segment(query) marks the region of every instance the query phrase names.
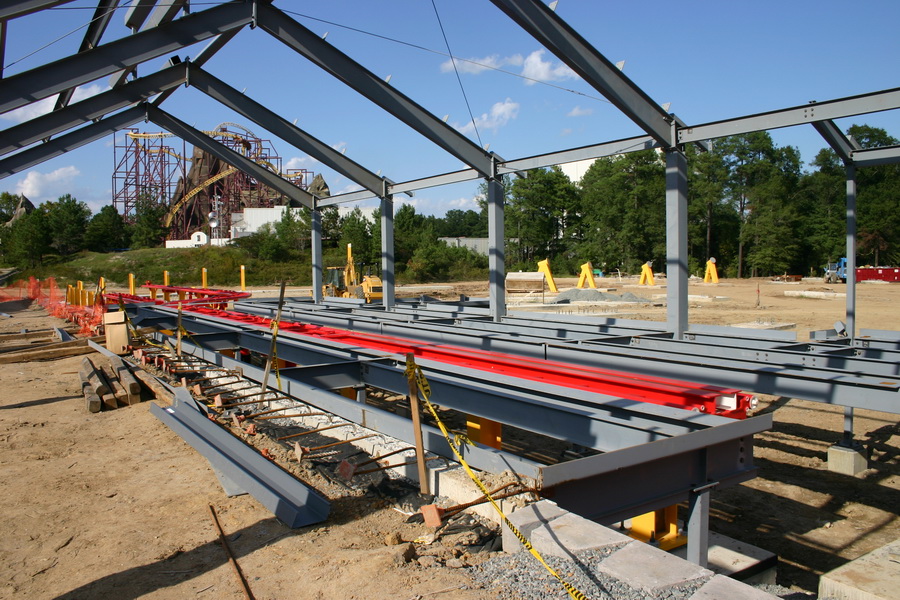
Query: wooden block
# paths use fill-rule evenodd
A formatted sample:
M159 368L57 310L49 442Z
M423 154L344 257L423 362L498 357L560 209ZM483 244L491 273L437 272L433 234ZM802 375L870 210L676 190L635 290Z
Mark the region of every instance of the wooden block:
M115 371L118 379L125 389L127 394L127 401L129 405L139 403L141 389L140 384L127 364L119 356L110 357L110 364Z
M124 387L118 379L114 370L111 365L103 365L101 368L104 376L108 382L111 390L113 394L121 406L129 405L128 395Z
M128 347L131 343L124 312L120 311L110 312L103 315L104 329L107 349L117 354L122 354L126 352Z
M170 403L174 400L174 396L160 383L151 375L141 369L136 369L133 373L137 379L149 389L154 394L156 398Z
M83 381L82 389L86 402L86 408L91 413L97 413L101 411L102 402L100 397L94 392L89 383Z
M83 380L88 382L95 394L102 397L103 395L111 393L111 389L103 378L101 377L96 368L89 358L85 357L82 362L82 366L79 372Z
M107 393L109 394L104 394L101 398L104 410L113 410L118 408L118 402L115 395L112 393Z

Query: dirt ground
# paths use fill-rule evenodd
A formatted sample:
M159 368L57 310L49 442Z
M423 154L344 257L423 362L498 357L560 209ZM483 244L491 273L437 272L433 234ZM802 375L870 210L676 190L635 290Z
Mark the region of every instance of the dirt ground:
M310 482L333 500L331 518L322 524L289 531L250 496L226 498L207 461L149 413L149 402L92 415L86 412L78 375L80 356L52 361L0 365L0 481L3 503L0 519L0 598L130 599L239 598L244 597L211 522L209 506L213 505L256 599L415 599L458 600L493 597L490 591L476 588L463 568L487 557L459 543L405 544L430 532L423 524L408 523L390 490L347 490L309 472ZM779 584L814 592L820 574L900 537L900 429L896 415L857 410L855 435L871 452L870 468L859 478L836 475L826 470L826 449L841 437L842 409L809 402L763 397L758 411L775 413L775 428L757 437L755 453L761 476L749 483L713 494L711 528L779 554ZM692 302L690 322L722 325L760 321L794 323L800 340L811 330L829 328L844 315L844 299L822 300L784 297L784 290L825 289L823 283L780 284L757 280L691 286L691 295L724 297ZM859 285L857 326L900 331L900 285ZM11 318L0 318L0 334L64 325L38 308L0 305ZM666 308L642 304L619 317L664 320ZM453 294L486 295L484 283L455 286ZM666 290L627 289L646 298ZM625 291L616 281L606 280L603 285ZM842 284L826 287L843 293ZM559 280L561 289L575 281Z

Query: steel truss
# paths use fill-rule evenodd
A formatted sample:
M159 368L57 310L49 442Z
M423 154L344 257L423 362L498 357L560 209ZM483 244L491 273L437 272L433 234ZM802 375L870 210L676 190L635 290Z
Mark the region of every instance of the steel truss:
M605 524L684 501L702 508L711 489L728 487L755 477L756 468L753 464L753 434L771 428L772 415L736 420L493 374L429 360L419 360L431 386L431 399L439 405L600 451L598 455L548 465L481 445L466 446L462 452L475 468L495 472L510 470L536 480L543 493L564 507ZM354 422L411 443L413 439L410 420L333 392L341 388L369 386L398 394L409 392L404 357L325 339L310 339L282 329L275 340L277 357L299 366L280 369L277 390ZM185 310L180 321L191 336L181 341L185 351L224 368L241 368L245 377L261 382L264 370L232 359L219 352L241 348L268 355L273 335L267 324L241 323ZM179 311L172 307L139 305L130 308L136 324L174 330ZM437 428L424 427L425 446L430 451L450 458L450 450ZM706 535L706 521L693 543L701 543ZM616 494L601 493L616 488Z

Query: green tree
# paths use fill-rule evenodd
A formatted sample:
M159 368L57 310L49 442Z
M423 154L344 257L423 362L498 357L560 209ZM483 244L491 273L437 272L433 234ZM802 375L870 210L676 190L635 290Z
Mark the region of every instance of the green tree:
M898 196L900 188L900 165L890 164L857 169L856 175L858 186L857 202L858 214L858 232L859 236L858 253L861 262L880 265L891 260L884 260L886 256L900 255L900 214ZM846 132L864 148L872 148L897 145L900 141L889 135L885 130L864 125L853 125Z
M56 202L46 203L46 222L51 247L61 255L66 256L85 249L84 236L91 213L87 205L68 194L61 196Z
M43 257L50 249L50 240L47 224L47 215L44 207L40 207L16 221L8 235L8 242L4 239L4 245L9 247L5 253L11 263L22 268L34 267L42 264Z
M93 216L87 226L84 236L84 242L87 249L97 252L107 252L128 247L131 239L130 228L113 205L105 205L98 213Z
M359 208L355 208L341 219L341 227L340 248L346 248L346 244L352 244L352 250L355 262L365 264L372 264L375 260L375 254L372 244L372 225Z
M0 193L0 224L8 222L12 217L18 204L23 197L23 196L12 194L5 192Z
M284 249L291 253L293 258L298 258L301 252L309 247L311 237L310 214L309 209L286 207L280 220L274 225L274 229Z
M136 249L157 247L162 245L170 229L164 225L164 219L168 211L167 207L148 198L141 198L136 202L135 215L131 238L131 246Z

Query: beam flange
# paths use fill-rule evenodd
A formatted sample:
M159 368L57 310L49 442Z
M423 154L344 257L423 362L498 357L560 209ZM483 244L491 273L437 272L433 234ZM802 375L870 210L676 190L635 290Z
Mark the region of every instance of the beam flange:
M364 67L308 29L272 6L261 4L257 6L257 26L261 28L311 62L333 76L409 126L441 148L478 171L484 177L493 177L492 166L495 157L477 145Z
M813 126L822 137L837 154L844 164L850 164L852 161L851 153L860 149L859 145L853 140L844 135L833 121L829 120L814 122Z
M855 167L865 167L900 163L900 146L886 147L853 151L851 155L852 162Z
M251 175L261 182L310 208L313 206L313 196L305 190L293 184L251 160L183 122L157 107L147 105L146 110L147 118L159 126L230 164Z

